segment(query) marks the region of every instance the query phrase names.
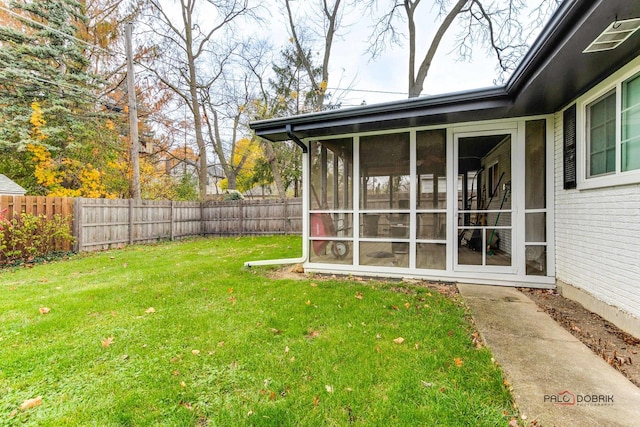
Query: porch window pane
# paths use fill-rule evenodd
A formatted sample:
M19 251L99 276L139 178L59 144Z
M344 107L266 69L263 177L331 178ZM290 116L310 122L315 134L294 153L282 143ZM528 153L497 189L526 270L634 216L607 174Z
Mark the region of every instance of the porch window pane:
M408 210L410 178L409 133L366 136L360 138L360 208L370 210Z
M387 267L402 267L407 268L409 264L408 250L409 244L405 242L360 242L359 248L360 252L360 265Z
M446 213L421 213L417 215L417 239L440 240L446 240Z
M589 153L589 177L615 172L616 128L616 95L614 90L587 107L588 121Z
M311 237L352 237L353 221L353 215L344 213L311 213L311 228L310 233Z
M621 148L622 172L626 171L640 169L640 73L623 83L622 100L622 135Z
M525 213L525 240L527 243L531 243L535 242L542 243L546 242L546 213Z
M417 173L418 175L418 209L446 209L446 192L447 188L446 173L446 134L444 129L440 130L420 131L416 133Z
M547 257L547 247L539 245L527 245L525 250L526 256L526 275L532 275L547 276L547 265L546 261Z
M321 141L312 141L310 150L311 162L311 191L310 206L311 210L336 210L343 209L348 210L352 209L353 183L353 146L351 137L340 139Z
M409 213L366 213L360 215L360 221L361 231L360 236L364 238L389 238L389 237L409 239Z
M546 120L527 121L525 129L525 209L544 209L546 205Z
M326 239L311 239L309 243L309 261L313 263L340 264L344 264L349 265L353 264L353 258L352 241L335 240L331 240L324 238Z
M416 267L422 269L427 269L446 270L446 243L418 243L416 247Z
M504 266L508 266L512 265L511 256L511 229L486 229L487 236L486 239L487 248L486 259L486 265Z

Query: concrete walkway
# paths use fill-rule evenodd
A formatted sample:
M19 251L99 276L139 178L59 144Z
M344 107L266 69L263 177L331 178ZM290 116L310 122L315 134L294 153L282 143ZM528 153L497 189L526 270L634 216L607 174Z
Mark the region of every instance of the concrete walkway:
M513 388L513 394L521 415L526 415L526 425L537 419L540 426L640 426L640 389L589 349L547 315L530 299L515 288L496 286L468 285L460 284L458 287L465 302L469 307L481 337L500 365Z

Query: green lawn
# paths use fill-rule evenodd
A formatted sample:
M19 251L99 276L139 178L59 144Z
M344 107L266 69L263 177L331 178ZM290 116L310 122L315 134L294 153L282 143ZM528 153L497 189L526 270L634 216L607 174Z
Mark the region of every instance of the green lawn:
M0 272L0 425L100 425L234 426L239 425L292 426L506 425L513 411L511 397L488 349L477 349L471 341L471 328L463 305L425 287L400 283L311 277L304 280L269 279L269 267L244 269L244 261L298 256L300 237L265 237L232 239L202 239L137 247L81 256L51 264ZM20 410L26 400L41 397L40 405Z

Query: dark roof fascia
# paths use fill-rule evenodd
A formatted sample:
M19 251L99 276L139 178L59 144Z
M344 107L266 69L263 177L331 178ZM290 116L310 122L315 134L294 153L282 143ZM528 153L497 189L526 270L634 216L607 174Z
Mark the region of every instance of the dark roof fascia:
M289 139L286 132L287 125L291 126L291 130L299 136L303 138L307 137L306 131L320 127L339 128L361 124L363 118L376 123L391 122L402 119L412 120L411 118L427 114L435 117L446 116L464 111L506 109L511 106L512 101L502 86L424 97L413 98L389 102L322 112L310 113L294 116L257 121L250 124L251 128L255 130L257 135L273 141L277 141Z

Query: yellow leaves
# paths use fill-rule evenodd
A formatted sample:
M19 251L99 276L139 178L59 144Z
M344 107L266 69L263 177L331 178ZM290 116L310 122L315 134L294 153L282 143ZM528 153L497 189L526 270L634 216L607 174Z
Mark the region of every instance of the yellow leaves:
M47 307L40 307L39 310L40 314L45 315L49 313L50 313L51 309Z
M462 359L458 357L456 357L455 359L454 357L454 362L455 366L459 367L463 366L463 362L464 363Z
M31 106L32 110L32 113L30 118L30 122L32 126L32 133L35 139L44 140L48 137L40 130L46 125L46 121L40 105L38 102L32 102Z
M107 348L114 342L114 338L115 337L111 336L110 337L103 339L101 343L102 347Z
M362 292L358 292L355 296L355 298L361 300L363 299L363 295Z
M322 81L319 85L319 90L322 92L326 92L328 84L328 82L326 81Z
M145 310L146 315L147 314L151 314L156 312L155 308L153 307L149 307L149 308Z
M399 345L404 343L405 339L403 337L399 337L395 339L394 338L393 342Z

